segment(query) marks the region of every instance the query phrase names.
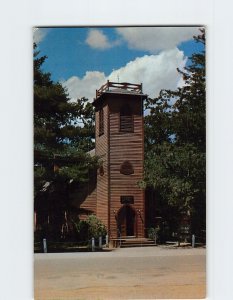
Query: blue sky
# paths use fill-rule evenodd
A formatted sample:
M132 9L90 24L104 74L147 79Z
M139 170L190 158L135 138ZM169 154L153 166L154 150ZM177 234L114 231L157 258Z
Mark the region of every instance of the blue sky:
M178 86L182 85L182 80L176 70L177 67L182 68L188 63L188 58L192 53L200 50L200 45L193 40L192 36L198 33L198 27L107 27L83 28L80 27L76 28L34 28L34 40L38 45L41 55L47 55L48 57L42 68L51 73L53 81L60 81L67 89L72 100L79 98L84 96L92 100L97 89L108 80L117 81L125 81L133 83L143 83L145 93L154 98L162 88L169 88L174 89Z

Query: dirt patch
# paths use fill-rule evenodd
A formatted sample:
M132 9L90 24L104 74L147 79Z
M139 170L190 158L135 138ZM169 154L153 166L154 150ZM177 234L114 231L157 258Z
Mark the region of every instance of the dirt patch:
M153 249L121 249L118 251L106 253L96 253L52 254L36 256L35 263L35 300L100 300L133 299L196 299L205 298L206 280L206 270L205 249L194 249L168 250L154 247Z

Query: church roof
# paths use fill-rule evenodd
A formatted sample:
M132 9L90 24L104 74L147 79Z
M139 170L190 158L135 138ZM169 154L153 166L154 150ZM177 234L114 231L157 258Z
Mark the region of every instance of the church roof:
M95 155L95 148L91 150L86 153L88 154L92 157L96 156Z

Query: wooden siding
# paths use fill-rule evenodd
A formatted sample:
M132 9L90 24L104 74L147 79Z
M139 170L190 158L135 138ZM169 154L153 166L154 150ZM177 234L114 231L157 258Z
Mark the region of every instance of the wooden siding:
M97 190L96 197L97 207L96 214L97 212L97 217L101 219L108 229L109 230L109 192L109 176L108 165L109 167L108 160L109 156L108 155L108 147L109 141L108 143L109 137L108 139L109 134L108 127L108 106L104 104L103 111L103 119L104 133L100 136L99 129L99 108L96 109L96 155L100 157L102 161L103 171L104 174L100 174L100 172L97 172Z
M88 214L96 214L96 189L95 189L89 194L88 195L85 200L80 206L81 209L86 209L88 212Z
M73 207L74 206L79 211L79 215L80 219L85 219L87 215L92 214L96 214L96 172L93 172L93 174L91 174L90 181L88 182L80 183L77 188L74 189L70 194L71 202Z

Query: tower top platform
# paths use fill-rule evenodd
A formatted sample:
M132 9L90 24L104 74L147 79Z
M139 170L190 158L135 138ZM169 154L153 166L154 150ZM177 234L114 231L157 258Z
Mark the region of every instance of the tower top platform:
M134 84L125 82L121 82L121 83L107 81L107 83L101 86L100 89L96 90L96 98L93 100L95 101L105 93L109 93L113 94L117 93L118 94L124 94L139 95L143 95L142 88L142 83L140 84Z

